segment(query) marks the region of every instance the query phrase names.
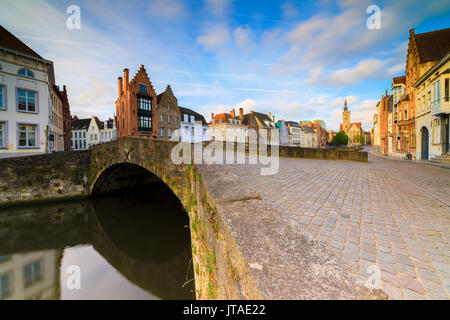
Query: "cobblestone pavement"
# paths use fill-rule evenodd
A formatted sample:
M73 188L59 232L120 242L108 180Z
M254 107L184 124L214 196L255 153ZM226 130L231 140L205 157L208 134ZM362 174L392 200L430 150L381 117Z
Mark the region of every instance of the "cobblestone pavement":
M381 269L381 283L387 294L394 299L450 299L450 169L391 160L369 155L369 163L281 158L279 173L271 176L261 176L259 168L249 165L233 165L233 170L268 202L292 225L306 230L312 235L326 243L348 263L354 265L366 277L367 267L374 264Z

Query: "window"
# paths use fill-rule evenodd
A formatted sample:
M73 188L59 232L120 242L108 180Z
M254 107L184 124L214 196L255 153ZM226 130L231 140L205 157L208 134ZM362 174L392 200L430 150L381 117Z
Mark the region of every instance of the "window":
M139 88L140 92L145 92L146 94L147 90L147 86L143 85L144 84L139 84Z
M34 147L38 147L37 134L38 134L37 125L19 124L18 127L18 136L19 148L25 148L30 147L30 148Z
M171 123L171 115L168 115L167 120L168 123Z
M160 136L164 136L164 128L160 128Z
M12 278L11 273L6 273L8 274L1 275L0 278L0 299L4 299L10 295L11 293L11 283Z
M39 260L26 265L25 264L24 271L24 279L25 287L27 287L34 283L42 278L42 262L43 261Z
M178 123L179 121L179 120L178 116L175 116L175 123Z
M162 113L160 116L160 120L158 121L163 122L164 120L164 116Z
M167 128L167 134L170 138L171 134L171 128Z
M142 97L138 97L138 109L143 110L151 111L152 106L151 104L151 100L150 98Z
M2 110L6 109L6 102L4 90L4 86L0 85L0 110Z
M24 89L18 89L17 92L17 98L18 106L17 106L19 111L36 113L37 112L36 107L36 93L32 91L22 90Z
M152 123L151 117L147 116L140 116L138 117L139 129L141 131L151 131L152 126L151 125L151 121Z
M4 122L0 122L0 148L5 148L7 143L6 140L6 124Z
M408 120L408 110L404 110L404 120Z
M27 69L20 69L18 72L19 75L27 77L34 78L34 74L29 70Z
M79 137L78 136L78 132L75 132L74 135L75 138Z
M445 81L445 89L444 93L445 101L449 101L449 78L446 78ZM1 109L1 105L0 107Z
M167 109L170 110L170 104L168 104Z

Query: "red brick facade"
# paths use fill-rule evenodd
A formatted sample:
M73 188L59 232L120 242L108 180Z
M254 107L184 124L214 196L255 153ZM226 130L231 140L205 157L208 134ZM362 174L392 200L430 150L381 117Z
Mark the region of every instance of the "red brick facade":
M143 137L156 139L158 135L158 124L156 114L156 110L157 96L152 84L143 65L142 64L138 71L131 81L129 81L129 70L125 68L123 77L118 77L118 98L116 102L117 126L117 130L118 138L125 137Z

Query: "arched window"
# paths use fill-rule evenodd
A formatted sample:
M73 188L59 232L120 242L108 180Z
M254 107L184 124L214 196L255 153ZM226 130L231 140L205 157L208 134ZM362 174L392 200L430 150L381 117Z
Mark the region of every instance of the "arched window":
M27 69L20 69L18 72L19 75L27 77L34 78L34 74L29 70Z

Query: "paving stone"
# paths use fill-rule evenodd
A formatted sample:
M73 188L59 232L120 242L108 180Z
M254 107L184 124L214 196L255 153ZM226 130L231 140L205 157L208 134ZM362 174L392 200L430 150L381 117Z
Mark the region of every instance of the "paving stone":
M437 300L448 300L450 297L445 288L441 285L428 281L422 281L423 287L425 288L426 294L430 299Z
M425 291L422 285L417 279L413 279L409 277L402 275L399 276L400 285L404 288L406 288L414 291L419 294L423 294L422 295L426 292Z
M287 221L294 220L313 236L328 242L335 252L340 253L344 260L362 272L367 270L367 266L377 264L383 273L398 277L402 276L413 281L428 283L430 290L421 293L404 286L406 280L397 282L402 292L386 282L392 296L399 298L429 298L443 294L432 285L440 285L443 290L448 290L450 282L450 221L448 217L450 202L450 170L422 164L400 161L396 161L369 155L369 163L285 158L280 158L278 173L272 176L260 176L259 171L248 165L237 165L231 166L236 173L269 204L275 207ZM273 186L281 183L283 187L282 195ZM335 247L330 244L333 240Z
M386 293L389 297L391 299L395 300L399 300L403 299L402 290L387 283L383 283L383 288Z

